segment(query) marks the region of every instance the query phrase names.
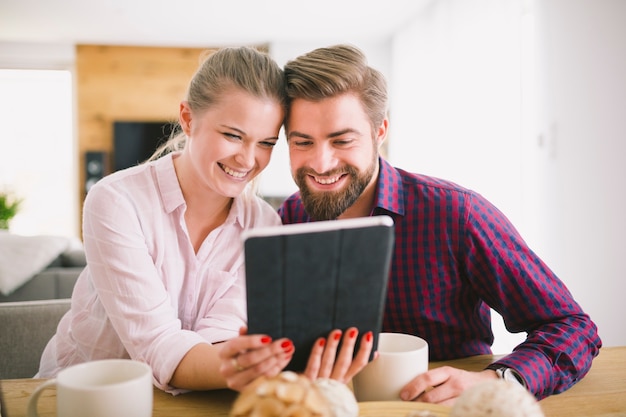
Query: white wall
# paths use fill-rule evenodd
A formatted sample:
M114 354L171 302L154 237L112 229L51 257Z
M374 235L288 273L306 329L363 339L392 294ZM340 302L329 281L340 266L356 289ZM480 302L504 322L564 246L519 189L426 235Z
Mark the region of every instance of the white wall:
M389 152L391 161L410 170L448 179L480 192L499 206L517 223L521 222L519 186L521 179L521 162L518 155L521 140L520 111L520 59L519 6L512 0L437 0L430 5L393 39L392 95Z
M390 158L393 163L411 170L450 179L480 192L502 209L530 244L558 274L598 325L605 345L626 345L626 328L620 321L626 316L624 304L619 298L626 288L618 256L624 246L618 239L626 234L621 179L626 178L622 156L626 154L626 76L626 2L619 0L436 0L393 39L393 54ZM522 337L508 335L495 317L496 352L509 350Z
M626 291L623 264L626 230L624 183L626 176L626 59L626 2L622 0L536 0L538 69L539 90L542 95L537 115L537 135L542 137L548 148L539 158L545 178L537 188L546 198L538 215L549 233L545 250L546 256L560 273L576 297L596 322L605 345L626 345L626 327L623 322L626 312L623 296Z

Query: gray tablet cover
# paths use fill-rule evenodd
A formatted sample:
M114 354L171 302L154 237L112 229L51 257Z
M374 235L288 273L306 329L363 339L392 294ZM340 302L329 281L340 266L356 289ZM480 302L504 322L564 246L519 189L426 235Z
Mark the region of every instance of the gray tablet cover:
M316 222L252 229L244 234L244 244L249 334L266 334L274 338L286 337L292 340L296 349L294 356L287 368L298 372L304 371L313 344L318 337L325 337L335 328L344 330L352 326L359 328L359 338L369 330L374 334L374 351L377 346L386 295L389 270L394 241L393 220L388 215L353 219Z

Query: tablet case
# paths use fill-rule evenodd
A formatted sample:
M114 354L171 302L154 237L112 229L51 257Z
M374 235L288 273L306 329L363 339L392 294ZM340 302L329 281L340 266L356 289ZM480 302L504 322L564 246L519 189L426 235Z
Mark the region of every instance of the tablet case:
M368 331L373 331L374 342L371 359L378 343L378 335L381 330L390 263L394 240L393 220L388 216L376 216L363 218L316 222L252 229L244 234L244 246L247 292L248 334L267 334L274 339L286 337L292 340L296 349L292 360L286 369L298 372L305 370L311 348L318 337L327 337L332 329L344 330L352 326L358 327L359 331L355 354L361 337Z

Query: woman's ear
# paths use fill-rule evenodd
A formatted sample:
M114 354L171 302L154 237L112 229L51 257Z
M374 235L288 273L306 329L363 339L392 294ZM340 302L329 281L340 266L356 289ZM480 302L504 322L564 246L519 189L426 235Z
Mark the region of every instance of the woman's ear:
M191 110L187 101L182 101L179 106L179 123L183 131L188 138L191 132L192 114Z

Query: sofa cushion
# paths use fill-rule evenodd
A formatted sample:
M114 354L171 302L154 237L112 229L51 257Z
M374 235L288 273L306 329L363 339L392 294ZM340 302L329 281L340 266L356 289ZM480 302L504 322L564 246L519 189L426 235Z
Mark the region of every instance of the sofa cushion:
M8 295L24 284L35 275L44 269L70 247L71 239L61 236L49 236L45 235L27 236L12 234L6 231L0 231L0 293Z
M0 321L2 328L0 335L0 379L23 378L32 378L38 370L41 355L50 338L54 335L60 318L70 309L71 301L68 299L58 300L34 301L7 303L0 303Z
M58 299L71 298L74 286L84 267L48 267L36 275L9 295L0 294L0 303L20 301Z

